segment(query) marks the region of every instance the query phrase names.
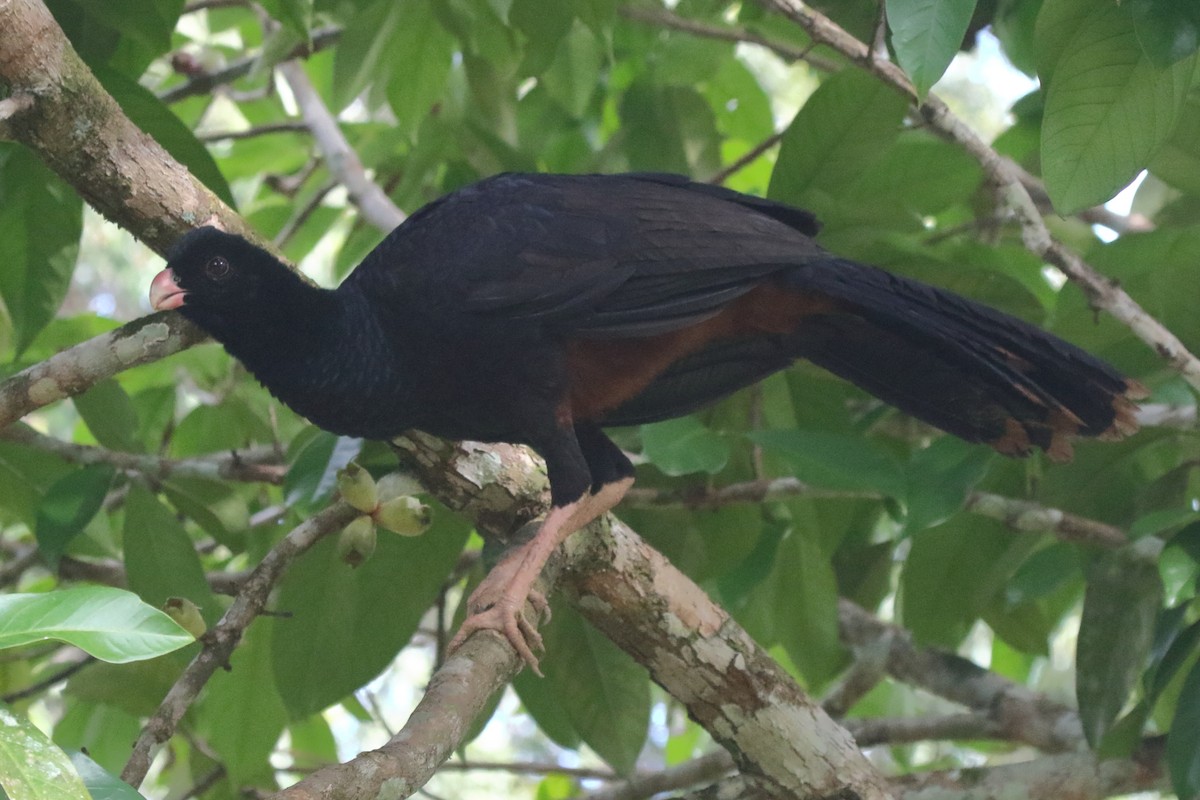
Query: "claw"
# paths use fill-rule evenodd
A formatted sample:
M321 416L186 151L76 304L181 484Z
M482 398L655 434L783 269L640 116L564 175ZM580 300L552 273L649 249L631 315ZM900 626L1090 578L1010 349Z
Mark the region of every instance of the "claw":
M465 621L448 646L448 652L453 653L474 633L481 630L492 630L503 636L520 656L539 677L543 676L534 650L544 651L544 642L536 627L524 616L523 607L505 596L489 607L473 612ZM540 617L548 607L544 598L538 593L539 601L532 602Z

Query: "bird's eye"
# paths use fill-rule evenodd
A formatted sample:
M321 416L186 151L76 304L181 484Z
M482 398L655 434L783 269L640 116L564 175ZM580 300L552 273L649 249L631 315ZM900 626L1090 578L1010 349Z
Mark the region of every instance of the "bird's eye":
M205 266L205 273L209 279L220 280L228 277L231 271L231 267L228 261L224 257L218 256L210 259Z

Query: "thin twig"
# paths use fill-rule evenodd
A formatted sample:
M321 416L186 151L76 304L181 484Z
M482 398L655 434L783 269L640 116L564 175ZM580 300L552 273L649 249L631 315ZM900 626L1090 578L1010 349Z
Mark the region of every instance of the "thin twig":
M632 5L621 5L618 12L627 19L645 24L676 30L700 37L730 42L753 44L766 48L787 62L803 61L814 68L824 72L836 72L843 66L833 60L811 52L811 48L799 48L787 43L781 42L741 28L717 26L681 16L662 8L648 8Z
M772 134L739 158L707 179L706 183L715 184L722 184L730 177L756 160L780 142L783 135L782 131Z
M245 129L228 131L217 131L197 134L197 139L206 143L222 141L241 140L278 133L306 132L309 128L303 122L295 121L283 121L250 127Z
M171 477L207 478L233 481L281 484L288 468L278 462L273 448L261 447L215 455L175 460L152 455L122 452L94 446L76 444L49 437L23 425L14 425L0 432L0 438L55 455L69 462L82 465L106 464L120 470L137 473L159 480Z
M85 656L64 668L25 688L0 696L0 702L11 704L37 695L57 684L66 680L97 660L94 656L86 655Z
M261 59L261 54L255 54L238 60L218 71L197 76L182 84L162 92L158 96L162 102L169 104L197 95L210 93L218 87L226 85L251 73ZM338 26L330 26L311 31L311 44L303 43L293 49L287 58L301 58L324 50L336 43L342 35L342 28Z

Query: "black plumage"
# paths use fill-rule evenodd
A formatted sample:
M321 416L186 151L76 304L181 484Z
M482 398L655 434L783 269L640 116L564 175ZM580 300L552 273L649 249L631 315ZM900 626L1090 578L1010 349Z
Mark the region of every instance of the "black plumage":
M671 175L566 176L508 174L464 188L421 209L386 238L335 291L310 286L267 253L234 236L206 227L183 236L151 290L156 308L177 308L220 341L279 399L321 427L343 434L387 439L412 427L450 438L527 443L546 459L552 494L552 514L534 542L501 564L473 599L475 614L464 629L500 627L529 661L538 637L520 613L543 559L564 537L615 503L631 481L633 468L600 427L664 419L692 411L804 357L933 425L1014 456L1039 446L1056 459L1067 459L1072 436L1120 437L1135 429L1132 400L1141 390L1102 361L1026 323L950 293L830 254L812 241L819 224L809 212Z

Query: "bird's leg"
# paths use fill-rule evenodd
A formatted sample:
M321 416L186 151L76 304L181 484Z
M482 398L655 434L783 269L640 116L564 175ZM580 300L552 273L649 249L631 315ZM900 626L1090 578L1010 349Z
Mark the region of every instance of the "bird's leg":
M544 596L532 588L550 554L573 533L599 517L618 503L633 482L631 476L603 486L596 493L587 493L571 503L553 507L532 539L508 554L492 569L468 600L470 614L447 648L451 653L476 631L488 629L497 631L507 639L522 658L537 674L541 675L533 649L542 649L542 640L534 625L523 616L526 601L531 602L538 613L548 615L549 608Z

